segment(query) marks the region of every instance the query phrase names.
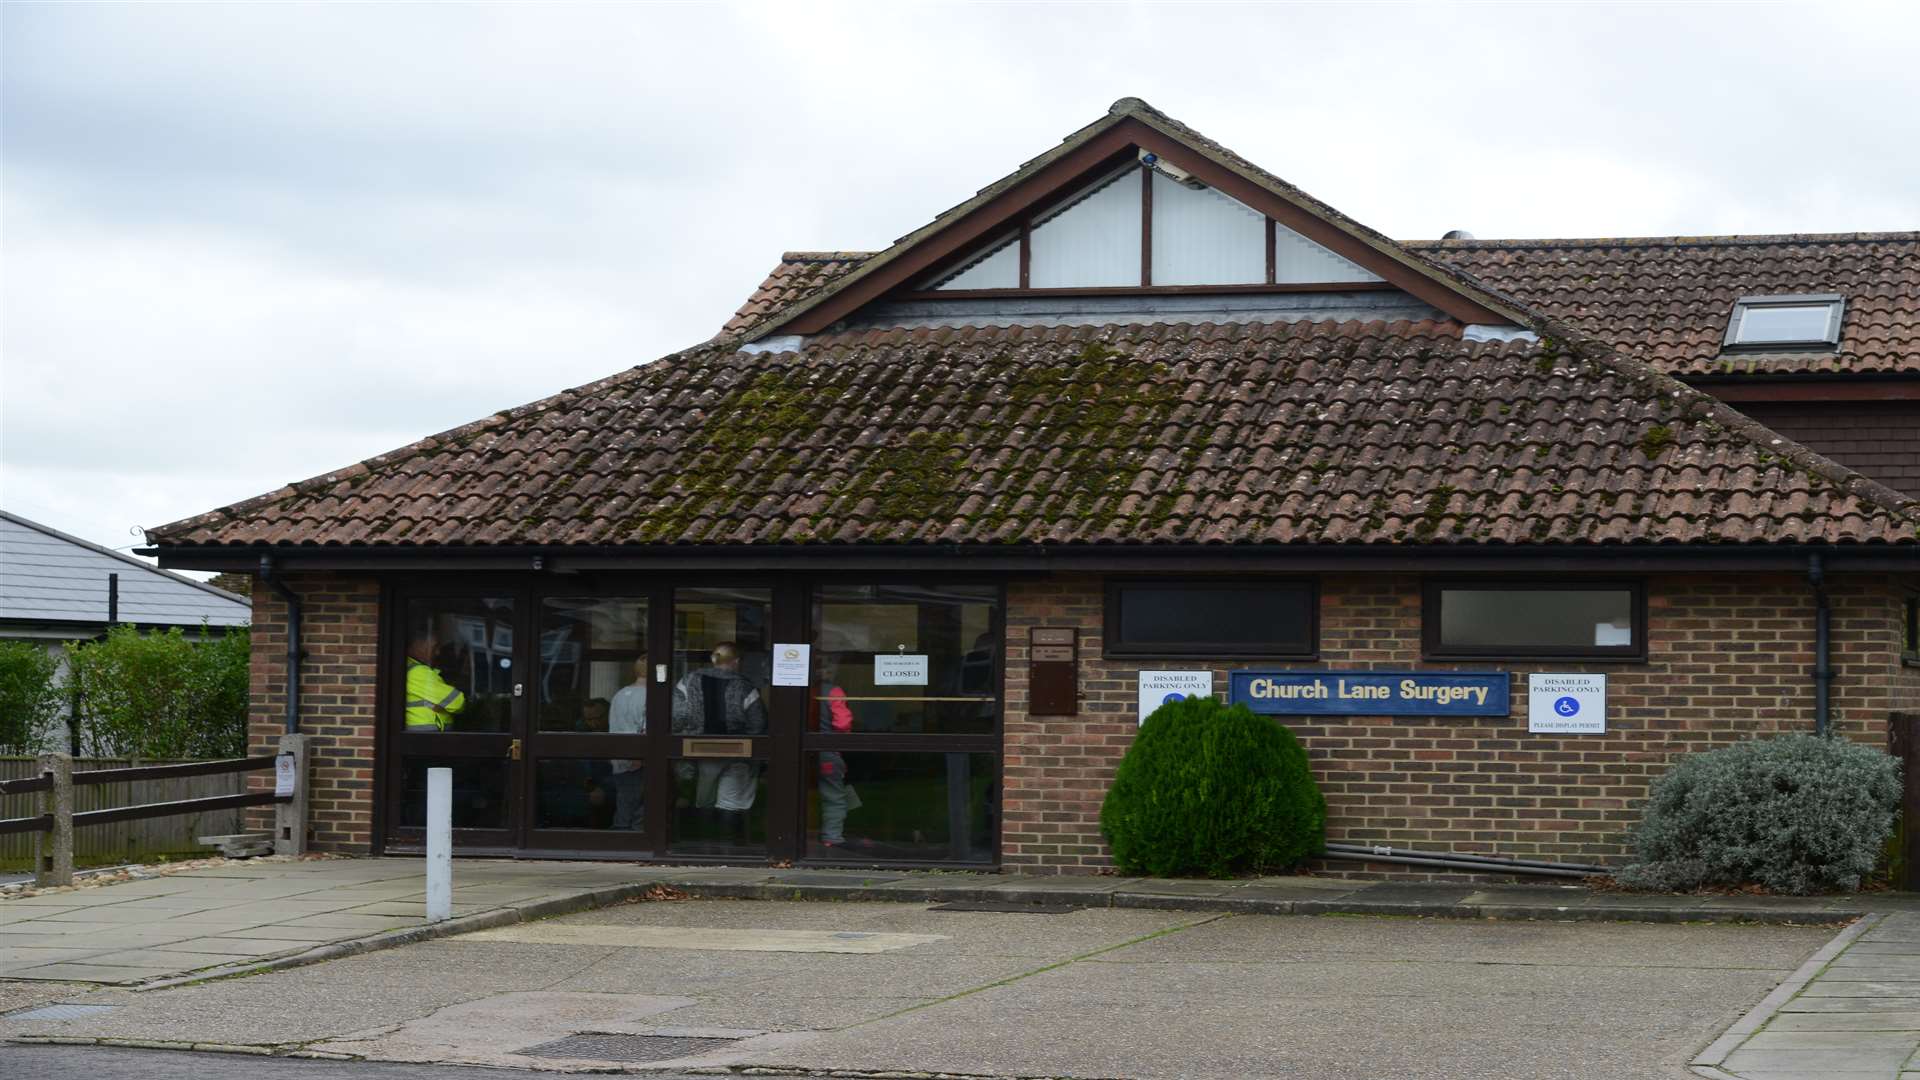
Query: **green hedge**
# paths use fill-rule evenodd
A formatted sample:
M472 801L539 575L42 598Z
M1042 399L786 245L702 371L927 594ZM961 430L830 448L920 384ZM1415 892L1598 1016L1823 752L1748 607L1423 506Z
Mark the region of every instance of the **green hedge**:
M1286 868L1324 850L1325 802L1309 770L1305 753L1290 730L1239 705L1227 706L1212 698L1192 698L1163 705L1148 718L1119 766L1101 811L1101 825L1120 871L1132 874L1223 877Z

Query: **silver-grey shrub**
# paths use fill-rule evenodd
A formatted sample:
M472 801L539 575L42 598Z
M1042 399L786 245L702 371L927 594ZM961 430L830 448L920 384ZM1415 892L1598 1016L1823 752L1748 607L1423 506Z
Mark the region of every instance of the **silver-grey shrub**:
M1839 738L1789 735L1749 741L1683 758L1654 783L1641 820L1630 836L1638 860L1615 874L1621 883L1638 888L1685 890L1703 886L1757 884L1775 892L1793 894L1855 889L1874 867L1902 796L1899 762L1886 754Z

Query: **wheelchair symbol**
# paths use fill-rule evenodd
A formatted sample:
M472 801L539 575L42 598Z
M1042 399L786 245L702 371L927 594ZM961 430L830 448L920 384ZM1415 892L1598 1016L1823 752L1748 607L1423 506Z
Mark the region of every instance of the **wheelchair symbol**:
M1569 696L1563 696L1556 700L1553 707L1557 714L1564 717L1571 717L1577 714L1580 706L1577 700Z

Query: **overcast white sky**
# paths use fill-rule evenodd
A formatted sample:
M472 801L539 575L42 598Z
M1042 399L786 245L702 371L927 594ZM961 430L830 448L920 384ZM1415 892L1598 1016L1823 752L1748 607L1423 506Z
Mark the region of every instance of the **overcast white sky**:
M263 492L706 339L786 249L881 247L1135 94L1390 236L1427 239L1455 227L1490 237L1916 229L1920 215L1920 5L932 5L38 5L0 5L0 274L0 507L117 548L136 544L129 527L156 525Z

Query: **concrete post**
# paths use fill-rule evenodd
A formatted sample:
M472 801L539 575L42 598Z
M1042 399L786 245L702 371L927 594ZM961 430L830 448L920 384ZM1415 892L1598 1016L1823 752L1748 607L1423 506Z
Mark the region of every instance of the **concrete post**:
M54 787L42 796L43 813L50 813L53 818L53 829L39 834L36 884L43 887L72 885L74 875L73 823L74 803L72 756L61 753L47 753L38 756L38 769L41 774L50 773L54 776Z
M429 922L443 921L451 916L452 871L451 866L451 768L428 768L426 855L427 886L426 891L426 917Z
M303 855L307 851L309 839L309 736L304 734L284 734L279 741L279 755L292 755L294 788L291 801L275 804L275 819L273 837L273 850L276 855Z

